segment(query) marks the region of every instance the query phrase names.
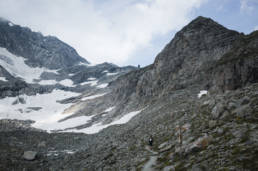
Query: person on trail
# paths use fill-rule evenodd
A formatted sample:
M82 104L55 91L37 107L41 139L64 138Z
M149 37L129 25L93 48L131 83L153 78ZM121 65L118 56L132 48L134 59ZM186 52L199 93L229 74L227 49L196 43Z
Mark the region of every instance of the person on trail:
M153 144L153 138L154 137L150 136L149 141L149 145L152 146Z

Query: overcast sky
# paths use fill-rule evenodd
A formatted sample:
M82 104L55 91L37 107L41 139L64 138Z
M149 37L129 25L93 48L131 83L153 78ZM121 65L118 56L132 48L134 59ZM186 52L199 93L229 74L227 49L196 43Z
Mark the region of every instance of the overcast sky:
M111 62L121 66L126 65L135 65L140 64L143 66L153 63L156 56L173 37L176 32L193 19L200 15L211 18L227 27L247 34L258 28L258 0L0 0L0 16L9 20L16 24L29 27L34 31L38 31L46 35L53 35L75 48L80 55L92 63Z

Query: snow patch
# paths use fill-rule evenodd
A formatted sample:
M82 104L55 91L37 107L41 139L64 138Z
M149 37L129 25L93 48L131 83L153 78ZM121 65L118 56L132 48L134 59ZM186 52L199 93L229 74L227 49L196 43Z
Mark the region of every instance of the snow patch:
M69 150L63 150L64 153L71 154L73 154L77 151Z
M10 27L14 26L14 24L10 22L8 22L8 24Z
M77 65L81 65L88 66L88 64L81 62Z
M7 82L8 80L7 81L5 77L0 77L0 81L2 81Z
M43 85L54 85L58 83L56 80L40 80L42 81L38 82L38 84Z
M96 66L97 64L90 63L90 64L85 63L81 62L77 65L91 66Z
M206 90L201 90L199 94L198 93L198 98L200 98L204 95L207 95L208 93L208 91Z
M67 75L71 77L75 75L76 74L72 73Z
M98 123L86 128L78 130L76 129L69 130L67 131L63 131L66 132L76 132L80 133L93 134L97 133L103 129L107 128L108 127L113 125L124 124L128 122L135 116L141 112L143 110L138 110L140 111L134 111L127 114L123 116L119 119L108 124L104 125L102 123Z
M111 107L110 107L103 112L108 112L112 111L115 107L115 106Z
M92 77L91 77L86 80L92 81L97 79L93 77Z
M64 153L69 154L73 154L77 151L75 150L63 150L59 151L48 151L47 156L59 156L59 154Z
M89 121L91 120L94 115L90 116L81 116L73 118L71 118L61 122L59 122L55 125L53 125L51 126L50 124L52 130L61 130L74 127L79 126L85 124ZM47 124L43 127L47 127L49 125Z
M105 95L107 93L102 93L104 94L99 94L90 96L84 97L80 100L84 101L94 99Z
M107 76L111 76L116 75L119 73L106 73Z
M96 87L98 88L106 88L108 85L108 83L103 83L105 84L101 84Z
M59 75L58 71L60 70L50 70L48 69L44 72L48 72L53 73L57 75Z
M73 81L69 79L65 79L61 81L58 83L68 87L75 87L75 85L73 85Z
M79 93L69 92L61 90L54 90L50 93L44 94L38 94L34 96L21 95L18 97L7 97L3 99L0 99L0 118L9 119L29 120L33 120L36 122L31 126L41 129L49 131L56 129L64 128L70 124L68 121L63 123L58 121L72 114L68 114L64 115L63 111L68 108L73 104L70 103L66 104L62 104L57 101L80 95ZM26 103L19 103L13 106L13 102L17 100L17 98L23 98ZM25 112L32 107L41 107L41 109L37 111L38 110L32 110L28 113ZM83 117L84 121L88 119Z
M59 82L55 80L42 80L39 82L38 83L38 84L43 85L54 85L59 83L60 84L67 87L74 87L77 85L74 85L73 81L69 79L64 79L66 80L63 80Z
M98 81L98 80L95 79L97 78L91 77L87 79L88 81L80 83L82 86L85 85L90 84L90 86L96 86Z
M6 49L4 48L0 48L0 55L2 56L0 59L0 65L6 69L11 75L15 77L19 77L26 81L28 83L34 83L34 79L39 79L41 74L44 72L50 72L57 73L57 71L55 70L51 70L44 68L37 68L39 67L34 68L29 66L25 64L25 60L27 60L23 57L20 57L15 55L11 53Z
M79 84L83 85L81 86L85 85L90 84L90 86L96 86L98 81L99 80L95 80L93 81L87 81Z

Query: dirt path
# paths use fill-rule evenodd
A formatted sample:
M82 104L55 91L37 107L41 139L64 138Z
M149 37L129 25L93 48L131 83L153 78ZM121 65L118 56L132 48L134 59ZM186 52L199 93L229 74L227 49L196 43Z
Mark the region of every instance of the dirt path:
M156 164L158 152L156 152L152 150L151 150L149 146L146 146L145 149L151 153L151 156L149 160L147 160L149 161L144 164L146 165L144 165L142 170L145 171L153 171L155 170L152 166Z

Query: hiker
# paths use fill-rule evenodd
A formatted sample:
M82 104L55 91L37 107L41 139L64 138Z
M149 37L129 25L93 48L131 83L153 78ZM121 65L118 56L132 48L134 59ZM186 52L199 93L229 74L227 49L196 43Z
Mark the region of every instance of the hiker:
M152 146L153 144L153 140L152 136L150 136L149 141L149 145Z

